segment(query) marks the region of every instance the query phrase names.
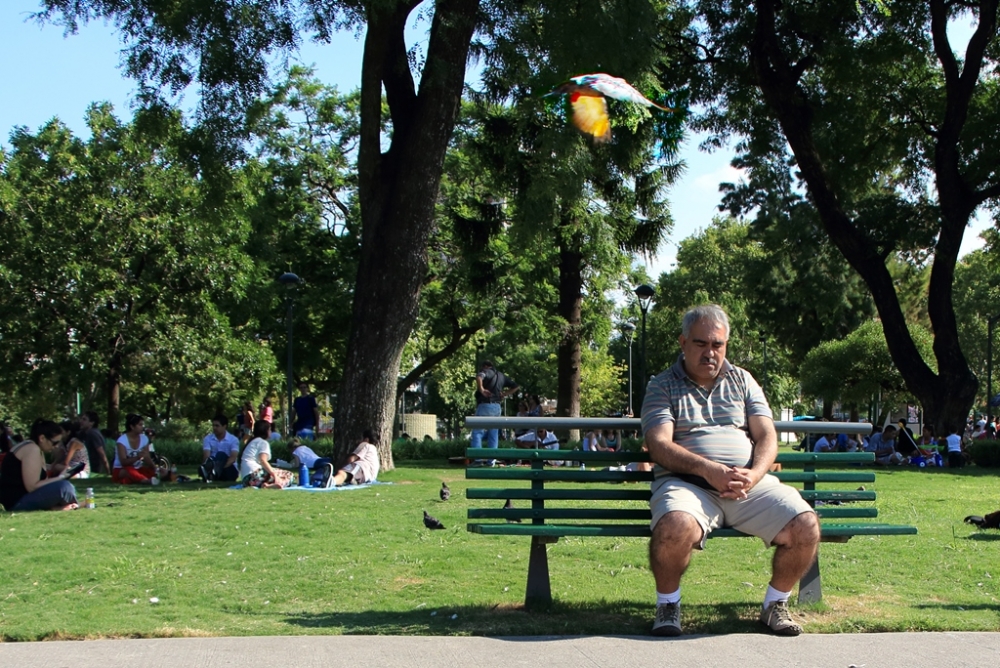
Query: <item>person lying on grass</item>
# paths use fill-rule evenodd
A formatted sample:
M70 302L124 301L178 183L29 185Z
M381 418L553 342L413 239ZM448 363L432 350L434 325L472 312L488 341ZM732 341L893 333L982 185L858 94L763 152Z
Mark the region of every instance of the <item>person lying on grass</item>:
M70 510L78 507L75 488L67 479L68 469L52 478L46 478L44 454L50 453L57 447L63 435L63 429L53 421L39 419L32 426L29 439L19 443L10 450L0 464L0 503L9 511L56 510Z
M246 445L241 458L240 477L245 487L269 488L280 489L286 487L291 479L291 472L274 468L269 461L271 455L270 442L268 441L271 431L271 424L262 420L255 423L253 429L253 439Z

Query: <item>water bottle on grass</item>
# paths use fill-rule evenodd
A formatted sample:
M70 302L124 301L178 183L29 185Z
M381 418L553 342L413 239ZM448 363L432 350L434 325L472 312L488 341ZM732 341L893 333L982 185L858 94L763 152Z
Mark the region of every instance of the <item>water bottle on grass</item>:
M305 464L301 464L299 471L299 486L304 487L309 487L309 473L308 469Z

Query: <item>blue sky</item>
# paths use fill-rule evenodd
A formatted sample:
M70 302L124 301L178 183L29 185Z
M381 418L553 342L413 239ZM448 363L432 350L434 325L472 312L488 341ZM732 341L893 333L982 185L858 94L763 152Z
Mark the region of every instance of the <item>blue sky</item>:
M39 7L39 0L4 0L0 5L0 126L0 143L5 144L14 126L26 126L33 131L55 116L75 132L84 136L86 130L83 120L86 108L94 101L110 101L121 118L131 115L130 100L136 89L135 83L123 77L119 68L121 44L112 27L99 23L83 26L78 34L64 38L62 30L54 25L39 26L25 19ZM727 150L708 155L698 150L693 139L682 146L681 156L687 165L686 173L669 195L676 226L673 233L664 243L658 255L646 265L653 278L672 267L678 242L710 224L720 199L718 183L738 180L738 172L729 165L731 155ZM330 45L305 44L297 59L304 64L314 66L321 80L345 90L354 89L360 82L362 42L350 33L339 33ZM983 245L978 235L986 223L983 218L966 233L963 253ZM190 95L181 103L192 108L196 101ZM417 39L420 31L411 31Z

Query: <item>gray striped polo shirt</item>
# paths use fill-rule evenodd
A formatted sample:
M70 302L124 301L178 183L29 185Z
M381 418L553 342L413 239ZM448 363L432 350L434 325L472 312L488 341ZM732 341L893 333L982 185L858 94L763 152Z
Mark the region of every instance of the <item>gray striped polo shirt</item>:
M670 422L674 423L673 441L693 453L723 464L737 466L748 466L752 456L752 442L749 435L747 422L750 415L762 415L772 418L772 413L761 388L750 373L725 361L712 389L706 390L689 378L684 368L682 354L673 366L658 375L649 382L642 408L642 427L644 433L656 426ZM654 477L661 477L669 473L657 464L654 468Z

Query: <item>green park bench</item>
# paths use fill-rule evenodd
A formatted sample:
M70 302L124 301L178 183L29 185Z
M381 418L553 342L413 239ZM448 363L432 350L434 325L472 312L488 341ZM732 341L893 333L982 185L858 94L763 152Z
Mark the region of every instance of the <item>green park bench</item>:
M494 483L489 487L469 487L467 498L491 501L489 507L469 508L467 531L485 535L528 536L531 540L525 602L526 607L543 606L552 602L546 547L564 536L647 537L651 536L649 503L652 472L609 470L633 462L649 461L648 452L586 452L567 450L504 449L470 448L466 451L470 462L494 459L505 463L528 462L529 466L467 466L466 479ZM858 487L876 480L872 470L851 469L851 465L872 463L873 453L811 453L781 452L777 459L783 470L774 474L784 482L801 485L801 495L815 508L821 521L822 542L845 542L854 536L917 534L917 527L876 523L877 507L846 504L842 502L875 502L876 492ZM818 550L816 560L799 583L799 603L817 602L822 596ZM709 537L749 537L729 527L713 531ZM505 500L531 504L507 509L502 507ZM550 466L545 463L552 460L566 460L574 466ZM844 483L846 488L828 489L830 483ZM643 483L633 486L615 484Z

